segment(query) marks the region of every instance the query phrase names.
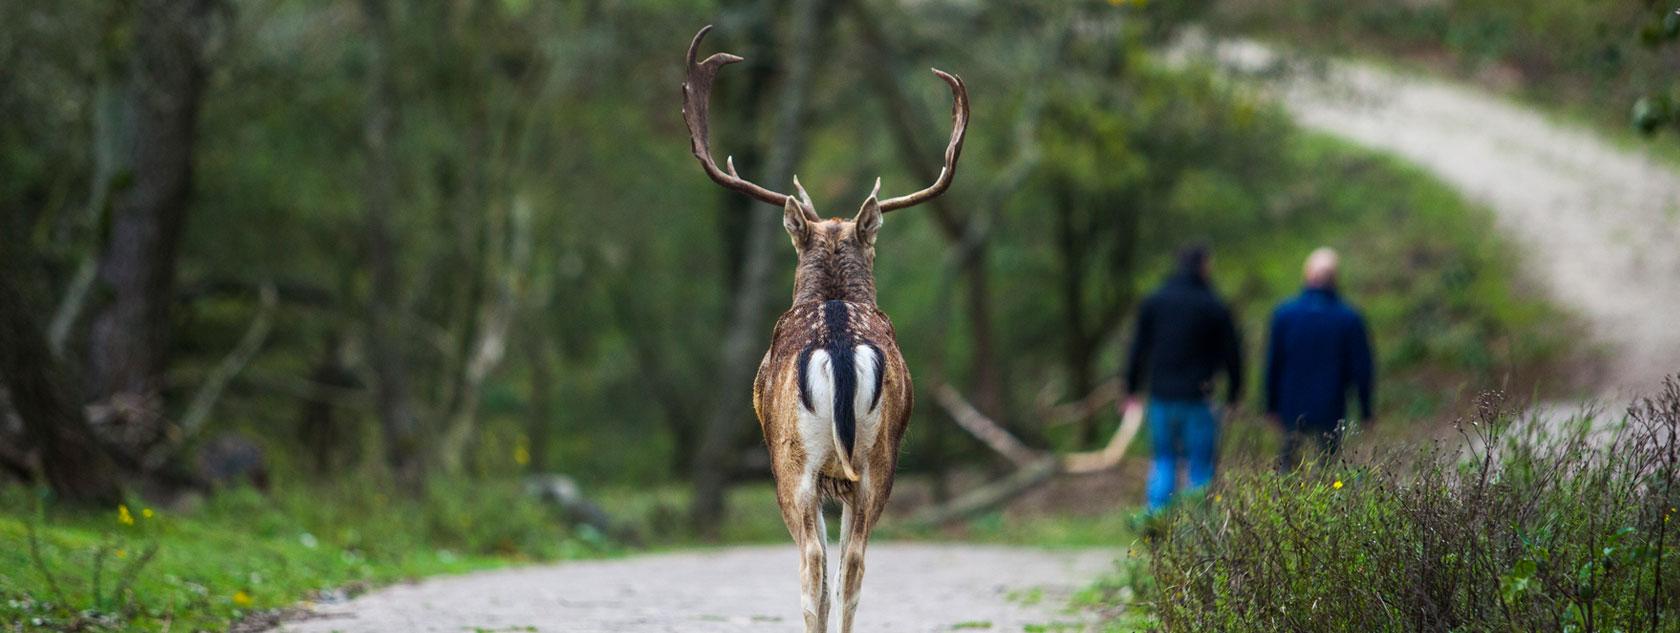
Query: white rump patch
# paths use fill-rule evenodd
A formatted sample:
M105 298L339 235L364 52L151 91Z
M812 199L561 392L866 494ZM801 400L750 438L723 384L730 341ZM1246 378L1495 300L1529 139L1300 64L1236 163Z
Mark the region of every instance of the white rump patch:
M881 412L876 396L878 373L884 369L884 359L874 349L867 345L856 345L853 350L857 384L854 402L856 421L854 451L860 455L865 448L873 445L880 424Z
M812 409L806 409L802 404L797 408L798 428L801 443L807 456L804 473L796 494L806 500L817 496L816 478L823 465L834 457L833 430L833 415L835 392L834 370L832 360L826 350L818 349L809 354L805 374L806 384Z
M815 413L822 417L832 417L832 410L835 394L836 384L832 359L825 349L815 349L809 355L804 374L806 382L805 388L809 397L810 409L807 413Z
M855 403L855 410L861 420L865 415L872 412L873 406L878 404L875 400L875 392L878 388L876 382L882 360L878 356L874 349L866 345L859 345L854 348L854 365L857 377L857 389Z

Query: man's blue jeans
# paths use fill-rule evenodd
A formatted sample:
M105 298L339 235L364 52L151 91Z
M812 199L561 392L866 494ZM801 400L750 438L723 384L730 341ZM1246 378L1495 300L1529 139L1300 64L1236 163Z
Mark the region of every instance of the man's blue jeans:
M1161 510L1171 502L1177 485L1177 472L1181 454L1187 457L1189 489L1194 490L1207 486L1214 478L1218 428L1218 424L1208 403L1204 401L1172 401L1152 400L1147 411L1152 446L1153 464L1147 488L1148 506L1151 512Z

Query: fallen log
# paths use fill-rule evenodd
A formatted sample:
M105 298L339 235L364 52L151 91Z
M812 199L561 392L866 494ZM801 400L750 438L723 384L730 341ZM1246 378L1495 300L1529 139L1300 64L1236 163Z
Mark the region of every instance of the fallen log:
M1043 459L1042 451L1028 447L1002 426L980 412L949 385L941 385L936 393L937 400L957 424L1018 467L1025 467Z
M964 493L944 504L926 509L907 520L910 526L923 528L934 527L971 518L992 510L1052 479L1061 473L1060 465L1055 458L1046 458L1019 468L1009 475Z
M1123 462L1125 454L1141 428L1143 420L1141 407L1128 409L1123 416L1122 422L1103 449L1066 454L1029 447L1007 431L1005 427L981 413L949 385L943 385L936 391L936 398L958 425L1018 467L1013 473L963 494L947 503L924 510L907 521L914 527L933 527L970 518L995 509L1061 475L1085 475L1113 469ZM1090 396L1081 402L1093 400Z

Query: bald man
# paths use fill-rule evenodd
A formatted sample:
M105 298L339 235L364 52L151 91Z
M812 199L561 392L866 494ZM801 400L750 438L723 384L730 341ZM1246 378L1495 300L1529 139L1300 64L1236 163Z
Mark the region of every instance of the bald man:
M1307 259L1303 269L1304 289L1298 296L1276 308L1271 321L1264 380L1267 414L1285 434L1278 467L1285 472L1299 466L1299 451L1304 440L1311 439L1318 445L1321 460L1330 458L1338 451L1347 416L1347 402L1350 391L1357 395L1361 419L1368 423L1373 420L1374 374L1371 347L1364 319L1341 299L1337 291L1338 255L1330 248L1318 248Z

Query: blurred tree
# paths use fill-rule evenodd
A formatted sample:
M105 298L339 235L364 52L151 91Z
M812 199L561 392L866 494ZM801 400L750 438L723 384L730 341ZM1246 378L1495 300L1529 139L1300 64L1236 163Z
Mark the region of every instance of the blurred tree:
M38 294L26 288L30 281L39 278L34 269L39 261L28 249L28 240L7 240L0 243L0 307L0 367L0 384L23 424L26 438L36 451L41 470L51 488L62 499L78 503L111 505L123 498L116 467L89 426L81 408L79 394L61 360L51 352L38 315L47 313L42 303L31 299ZM8 235L22 234L21 220L30 215L9 203L1 208L0 228Z
M700 430L692 477L694 492L691 511L692 523L701 534L716 536L726 512L725 493L743 430L752 428L748 393L769 315L769 290L780 212L764 205L754 203L746 212L759 214L748 219L740 279L730 296L719 367L712 377L718 386L714 407ZM764 170L752 180L773 186L788 187L805 146L805 115L816 76L817 50L830 21L825 18L827 0L790 0L788 12L789 29L779 48L787 64L769 125L771 129Z
M192 189L200 101L204 91L213 4L211 0L139 0L134 3L133 39L128 60L122 116L132 128L121 158L125 183L113 198L110 220L98 267L97 306L87 345L91 396L113 404L114 424L136 426L119 434L135 443L124 450L137 451L164 438L160 398L166 386L163 378L170 349L170 318L175 292L180 242Z
M954 198L942 196L931 201L928 206L942 237L953 247L964 247L965 253L958 261L966 286L964 308L971 348L970 371L975 402L983 412L995 417L1003 416L1007 393L1002 387L1004 366L998 362L993 334L991 286L986 241L981 234L986 224L977 212L963 218L954 210L958 203ZM874 11L891 11L886 8L872 10L865 2L851 2L849 6L873 63L868 78L886 105L888 129L904 164L912 176L922 182L933 182L938 176L931 152L924 146L922 130L940 129L937 118L927 114L905 94L902 55L883 32ZM1031 429L1013 429L1020 433L1031 433Z
M366 251L371 272L367 319L367 344L375 382L373 386L382 433L386 464L402 485L415 489L424 470L420 422L411 394L410 371L402 349L408 337L398 265L400 244L392 225L397 174L392 146L397 116L394 103L391 52L393 41L391 8L388 0L362 0L360 4L363 17L366 42L365 108L363 126L365 176L362 191L365 214Z

